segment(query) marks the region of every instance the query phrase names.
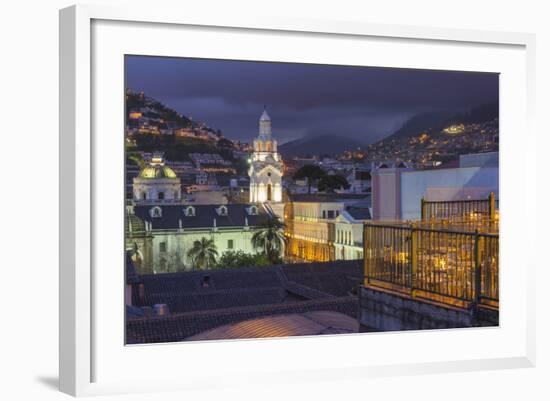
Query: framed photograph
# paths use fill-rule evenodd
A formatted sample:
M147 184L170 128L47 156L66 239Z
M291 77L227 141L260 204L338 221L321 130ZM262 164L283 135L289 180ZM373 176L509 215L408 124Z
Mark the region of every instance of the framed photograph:
M60 389L72 395L100 394L244 385L249 381L285 383L298 373L305 381L352 376L358 380L378 375L527 367L534 365L534 285L529 272L536 264L526 232L533 229L536 212L530 201L535 185L530 158L533 143L534 36L522 34L270 18L231 20L218 16L202 17L142 8L119 9L102 6L75 6L60 11Z

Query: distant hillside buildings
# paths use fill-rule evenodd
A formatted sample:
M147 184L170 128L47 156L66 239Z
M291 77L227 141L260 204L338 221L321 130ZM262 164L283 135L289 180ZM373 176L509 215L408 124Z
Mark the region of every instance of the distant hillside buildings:
M436 200L481 199L494 192L498 199L498 152L463 155L453 164L435 166L429 161L431 156L455 145L490 147L498 143L498 125L496 121L479 124L459 124L450 126L439 135L425 133L391 143L383 142L371 148L369 158L359 150L338 158L330 157L293 158L284 163L278 151L278 145L272 134L271 119L265 109L259 119L259 133L253 144L252 154L242 153L248 162L248 176L237 176L234 165L219 154L194 152L189 154L189 161L171 161L156 153L139 152L144 164L141 168L130 162L127 167L127 192L130 200L127 210L127 244L139 272L163 272L189 270L192 266L186 253L197 239L205 237L214 239L219 255L228 250L241 250L247 253L257 253L250 243L250 238L270 216L277 216L286 224L285 233L287 241L283 254L286 261L325 261L361 259L363 255L363 224L370 220L419 220L421 199ZM319 193L315 185L309 190L306 180L291 180L292 173L305 164L316 164L329 175L340 175L346 178L350 189L337 189L332 193ZM157 110L152 102L148 107L129 111L128 119L138 123L158 123ZM190 137L205 129L218 139L220 135L194 122L190 127L176 128L175 136ZM419 155L428 155L424 164L405 160L415 152ZM483 133L479 138L472 134L476 129ZM390 159L396 155L408 157ZM380 160L372 160L378 154Z
M226 168L228 164L218 155L190 154L196 169L195 182L187 187L192 196L182 194L180 177L169 167L161 154L154 153L132 181L133 198L127 209L126 246L139 273L159 273L190 270L194 267L188 253L196 241L206 238L213 240L218 256L227 251L241 251L247 254L255 254L264 250L254 248L251 240L254 233L258 231L269 218L277 215L283 218L282 189L282 162L277 152L277 142L271 136L271 122L265 110L260 119L260 131L250 165L250 203L227 203L228 198L238 198L241 188L238 180L227 180L229 191L226 201L212 202L220 192L215 176L209 174L202 168L204 164ZM207 201L196 202L196 197L205 198L206 194ZM230 191L237 191L234 197Z

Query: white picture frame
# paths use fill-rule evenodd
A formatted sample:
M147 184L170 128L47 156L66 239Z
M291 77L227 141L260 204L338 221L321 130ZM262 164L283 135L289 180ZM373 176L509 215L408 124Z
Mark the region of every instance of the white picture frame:
M207 373L198 365L187 372L186 380L150 376L150 380L139 379L123 369L108 353L104 336L98 335L98 326L105 330L101 305L96 305L95 293L99 286L107 302L117 303L123 295L104 285L104 274L96 275L93 271L101 257L97 255L94 240L98 227L103 227L97 212L101 208L95 195L101 184L97 154L104 151L105 142L95 142L93 127L98 126L93 93L92 77L102 69L94 56L104 42L98 32L98 42L93 41L94 25L105 20L107 29L123 30L130 29L127 25L115 27L117 23L139 24L131 29L155 26L164 29L193 27L198 35L211 29L237 33L243 37L256 34L336 38L343 41L371 38L397 42L401 40L476 48L484 52L484 47L509 48L517 70L513 85L521 91L516 100L506 87L500 94L510 107L503 109L509 112L519 104L518 116L508 119L501 107L503 134L507 127L524 130L521 147L512 136L504 136L501 142L503 146L501 180L521 180L521 193L513 193L502 186L502 209L515 211L502 218L503 248L512 241L521 241L513 231L520 226L534 226L536 212L535 207L527 207L526 199L534 192L535 180L526 173L534 161L529 152L536 140L532 125L534 108L534 35L520 33L492 32L407 26L366 24L349 21L298 20L292 18L246 17L227 19L222 16L185 15L179 10L140 7L118 8L102 5L78 5L61 10L60 15L60 390L73 396L173 389L206 389L215 379L219 386L244 385L252 377L261 382L290 381L297 370L304 381L351 376L358 380L379 375L491 369L535 366L534 291L533 272L536 262L534 252L527 252L520 265L523 275L511 286L503 285L503 296L515 302L503 302L501 327L497 329L478 329L357 335L345 338L334 336L322 339L327 358L297 365L295 369L284 369L274 361L275 370L239 365L235 371L248 373L245 378L231 377L228 365ZM479 350L458 358L445 354L420 360L413 354L387 359L371 354L371 360L359 358L350 364L337 360L333 351L345 341L355 347L388 335L406 348L408 341L435 342L444 335L447 341L475 341L482 337L495 343L495 348L484 353ZM246 350L269 359L286 348L297 354L308 351L311 357L319 346L318 339L300 338L193 344L184 349L190 361L211 349L235 360ZM142 358L167 358L167 349L182 346L169 344L133 347L119 354L129 365ZM516 147L518 166L505 167L510 157L504 150ZM113 168L120 168L120 148L115 148L103 155L113 155ZM100 369L108 363L118 368L119 374L103 374ZM518 261L517 250L503 250L510 261ZM511 341L509 352L497 349L500 341ZM517 328L505 316L518 316ZM158 52L166 55L175 44L170 44ZM123 329L113 324L111 328L117 337ZM121 263L117 278L122 280L123 271ZM123 321L123 314L115 314L117 321ZM113 46L117 46L118 36L112 38ZM525 242L517 242L525 248L532 246ZM122 342L114 342L123 349L127 349ZM107 156L102 163L111 163ZM511 338L500 334L510 332ZM280 52L273 60L282 58Z

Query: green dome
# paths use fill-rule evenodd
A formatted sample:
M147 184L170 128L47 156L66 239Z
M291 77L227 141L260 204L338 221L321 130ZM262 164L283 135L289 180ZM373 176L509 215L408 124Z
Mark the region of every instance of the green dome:
M169 167L164 165L149 165L141 170L139 177L141 178L152 179L173 178L177 178L177 176L173 170Z

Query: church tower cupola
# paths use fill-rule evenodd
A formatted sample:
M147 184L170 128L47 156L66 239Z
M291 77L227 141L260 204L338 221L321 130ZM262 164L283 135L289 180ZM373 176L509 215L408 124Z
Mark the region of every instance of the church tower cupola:
M254 140L254 151L249 169L250 183L250 202L282 202L282 176L283 166L280 156L277 152L277 141L272 138L272 132L271 119L268 114L265 106L259 121L259 133L257 139Z
M273 140L272 136L272 132L271 119L268 114L266 109L264 105L264 109L259 121L259 133L258 137L254 142L254 148L255 152L262 152L277 153L277 141Z
M264 110L260 118L259 123L260 127L259 128L259 137L264 140L271 139L271 120L269 116L265 107L264 105Z

